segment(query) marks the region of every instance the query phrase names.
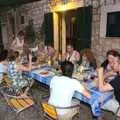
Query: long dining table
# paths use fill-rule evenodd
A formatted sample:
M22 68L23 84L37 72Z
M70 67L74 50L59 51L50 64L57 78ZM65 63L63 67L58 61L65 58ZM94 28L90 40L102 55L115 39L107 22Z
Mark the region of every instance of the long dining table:
M113 93L112 91L108 92L100 92L97 87L93 86L92 87L91 81L88 80L88 81L83 84L90 92L91 94L91 99L89 99L83 95L79 92L76 91L73 96L73 97L78 99L79 100L84 102L90 105L91 106L91 110L93 114L93 116L99 117L101 114L101 106L103 105L111 99L113 98ZM40 72L42 70L51 71L49 72L54 73L54 71L52 67L48 66L44 66L36 68L29 72L24 72L24 75L35 80L48 86L50 86L50 81L51 81L53 76L55 75L53 74L45 75L41 75ZM82 85L82 82L81 83Z

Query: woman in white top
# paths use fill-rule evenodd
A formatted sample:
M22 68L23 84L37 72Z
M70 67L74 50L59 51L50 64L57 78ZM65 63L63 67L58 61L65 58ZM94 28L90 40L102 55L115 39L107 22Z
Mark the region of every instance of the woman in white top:
M17 51L21 54L23 50L24 40L24 33L25 32L22 31L18 32L17 36L13 41L10 48L15 51Z

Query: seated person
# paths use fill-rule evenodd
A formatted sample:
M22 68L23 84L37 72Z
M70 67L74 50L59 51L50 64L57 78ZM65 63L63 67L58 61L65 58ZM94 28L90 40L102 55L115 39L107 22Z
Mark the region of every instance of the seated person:
M36 52L36 56L40 56L42 53L46 53L44 44L45 43L41 42L39 43L38 43Z
M67 51L64 55L63 57L63 61L67 60L68 61L73 62L71 63L76 64L78 61L79 63L80 57L80 53L77 51L73 49L75 48L71 45L67 45Z
M40 64L44 64L48 62L48 56L46 50L45 52L45 47L43 42L42 42L38 44L37 49L35 53L35 55L37 58L37 63Z
M25 32L21 31L19 32L18 32L17 36L12 42L10 46L10 49L14 51L17 51L21 54L23 50L24 40L24 33Z
M21 63L24 64L28 64L29 58L28 60L29 54L32 54L29 48L29 45L28 44L24 44L23 49L23 51L21 55Z
M57 60L58 62L58 53L52 45L48 45L47 50L47 54L49 58L49 60L50 58L54 65L56 62Z
M112 69L112 65L114 61L114 57L116 57L119 53L115 50L109 50L106 55L107 57L107 58L101 65L102 68L103 66L104 70L108 71Z
M0 84L2 81L4 72L5 73L7 73L7 62L6 58L7 60L8 51L4 49L3 49L0 54Z
M59 107L66 107L71 106L77 104L81 103L80 102L74 99L72 99L73 95L75 92L76 91L80 92L81 93L90 99L91 97L91 96L87 90L80 84L80 82L75 79L72 78L72 74L73 72L74 66L71 62L67 61L66 61L61 64L62 76L56 76L51 79L50 88L50 94L49 103L52 105ZM59 116L61 120L63 118L65 120L71 120L74 115L78 112L77 109L72 110L68 110L70 111L64 109L64 110L57 109L58 116Z
M107 52L107 60L100 66L104 68L104 74L105 72L104 76L107 81L111 81L114 77L116 74L115 72L113 75L113 69L114 61L117 56L119 56L119 53L115 50L111 50Z
M85 66L85 67L89 68L89 67L94 69L94 71L97 67L96 60L91 50L89 49L85 49L81 52L82 54L82 60L81 65Z
M113 69L115 73L116 71L117 76L111 81L108 83L109 82L105 82L104 75L104 69L102 68L101 67L98 71L99 85L99 87L100 91L105 92L105 91L109 91L113 90L114 92L114 93L116 100L113 98L113 99L108 101L104 107L103 105L103 109L106 109L114 112L115 113L116 113L118 106L119 108L120 102L120 54L114 61ZM118 116L120 116L120 110L118 113Z
M23 75L22 77L22 72L25 71L30 71L32 67L32 57L30 53L29 55L29 59L28 66L21 65L20 62L20 57L19 52L15 52L17 51L13 52L9 55L8 60L8 76L9 78L12 82L12 87L17 90L25 87L28 86L28 81L24 79ZM27 87L24 92L24 93L26 96L29 89L28 87ZM34 82L31 82L31 86L33 83Z

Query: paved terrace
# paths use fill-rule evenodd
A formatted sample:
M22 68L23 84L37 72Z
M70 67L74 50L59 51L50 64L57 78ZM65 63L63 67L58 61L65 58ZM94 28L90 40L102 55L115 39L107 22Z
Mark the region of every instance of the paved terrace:
M32 107L23 111L15 118L15 114L16 115L14 111L13 111L8 107L6 103L2 104L4 103L0 103L0 120L41 120L43 119L43 115L41 110L37 108L37 109L34 107ZM42 96L43 96L49 93L49 89L47 87L37 83L33 86L32 91L33 100L34 98L37 104L38 104ZM83 103L81 103L81 105L83 109L81 112L81 119L79 120L92 120L92 116L91 114L90 107L86 105ZM111 112L103 111L103 120L113 120L113 114ZM79 118L75 119L77 120Z

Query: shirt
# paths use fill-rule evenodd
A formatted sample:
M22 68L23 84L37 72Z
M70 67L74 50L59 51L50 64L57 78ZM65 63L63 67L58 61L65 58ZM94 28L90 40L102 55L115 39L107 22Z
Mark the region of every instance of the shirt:
M5 64L0 63L0 83L3 81L1 81L3 78L3 73L6 73L7 71L7 66L3 65Z
M9 78L12 82L12 86L16 89L22 88L26 86L27 86L28 83L27 82L23 77L22 74L22 72L17 70L17 66L18 66L15 61L11 61L13 62L9 62L8 65L8 74Z
M17 36L13 42L12 41L11 49L15 51L17 51L21 54L23 50L24 40L21 40L21 42Z
M15 80L18 76L17 65L15 61L11 61L13 62L8 62L8 74L9 78L15 78Z
M72 102L72 98L75 91L77 91L81 93L83 92L84 87L75 79L70 78L68 77L62 76L60 77L56 76L52 78L50 85L50 94L49 103L55 106L62 107L66 107L71 106ZM63 110L58 112L60 113L58 114L65 114L65 111Z
M68 52L66 55L66 60L72 62L73 64L78 61L76 59L76 54L80 54L78 52L74 50L71 56Z
M114 88L114 92L116 99L119 103L120 105L120 75L119 75L115 77L115 79L110 82L109 82L112 87Z

